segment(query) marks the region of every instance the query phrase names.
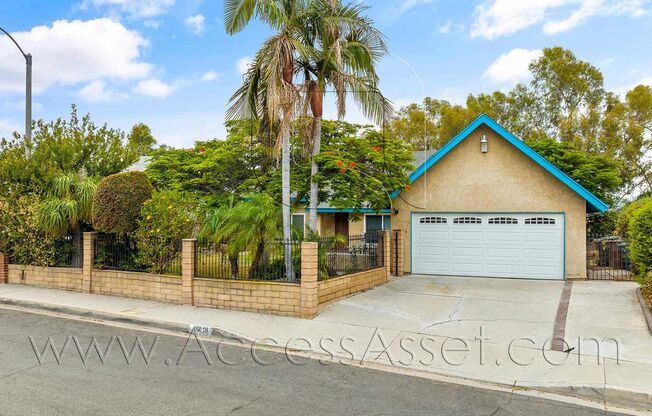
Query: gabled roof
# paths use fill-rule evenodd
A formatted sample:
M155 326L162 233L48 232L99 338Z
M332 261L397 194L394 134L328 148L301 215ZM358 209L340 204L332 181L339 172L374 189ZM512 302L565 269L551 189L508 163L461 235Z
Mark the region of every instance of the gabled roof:
M409 177L411 184L421 176L474 131L482 125L486 125L511 144L521 151L531 159L587 201L587 210L591 212L605 212L609 206L602 201L527 145L521 140L508 131L487 115L482 114L477 118L445 145L417 168ZM394 199L400 192L396 191L391 195Z

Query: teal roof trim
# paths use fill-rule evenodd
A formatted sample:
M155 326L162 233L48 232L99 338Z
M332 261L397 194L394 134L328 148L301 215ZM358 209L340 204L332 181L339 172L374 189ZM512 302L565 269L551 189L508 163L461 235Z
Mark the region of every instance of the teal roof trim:
M474 131L482 125L486 125L528 156L535 162L587 201L588 207L593 212L604 212L610 207L602 201L539 154L518 138L501 126L495 121L485 114L482 114L471 123L438 151L422 164L413 172L408 176L411 184L422 175ZM390 195L393 199L401 192L396 190Z
M342 209L332 208L318 208L317 211L319 213L391 213L391 209L381 209L377 211L370 208L351 209L351 208ZM309 212L309 208L305 208L305 212Z

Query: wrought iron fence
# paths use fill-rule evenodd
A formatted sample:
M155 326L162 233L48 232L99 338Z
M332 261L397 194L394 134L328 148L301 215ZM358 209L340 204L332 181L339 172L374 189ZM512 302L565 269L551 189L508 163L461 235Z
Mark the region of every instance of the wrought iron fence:
M197 268L195 276L205 278L276 281L298 282L300 278L301 262L301 243L297 241L267 241L260 245L253 245L243 250L238 250L226 243L218 243L205 239L199 239L197 245ZM294 272L292 277L287 279L285 265L285 249L292 249L293 266Z
M627 241L620 236L588 236L586 250L587 258L587 278L591 280L608 280L631 281L634 277L634 272L633 265L629 256L629 247Z
M54 243L55 253L53 267L81 268L83 260L83 241L81 237L75 238L71 235L60 238L57 238Z
M139 248L135 241L128 237L109 234L98 234L95 240L95 251L94 268L103 269L156 273L160 274L181 275L182 249L182 241L178 239L171 239L155 237Z
M360 235L351 236L342 239L337 237L323 238L319 239L318 259L319 279L322 280L377 268L383 266L383 255L384 251L382 247L383 240L379 238L379 231L373 231Z

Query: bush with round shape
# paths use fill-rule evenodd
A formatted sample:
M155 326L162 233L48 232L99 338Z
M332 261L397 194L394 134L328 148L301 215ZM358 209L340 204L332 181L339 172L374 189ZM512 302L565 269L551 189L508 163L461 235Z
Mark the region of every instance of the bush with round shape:
M643 276L652 271L652 200L646 203L635 212L628 226L630 243L630 253L638 274Z
M93 227L98 231L123 235L131 234L136 228L144 202L152 198L153 188L146 174L142 172L125 172L108 176L101 181L94 196L93 205Z
M620 236L625 238L629 237L628 232L628 228L634 214L648 202L652 201L652 198L648 197L644 197L634 201L630 203L623 207L620 213L616 222L615 233Z

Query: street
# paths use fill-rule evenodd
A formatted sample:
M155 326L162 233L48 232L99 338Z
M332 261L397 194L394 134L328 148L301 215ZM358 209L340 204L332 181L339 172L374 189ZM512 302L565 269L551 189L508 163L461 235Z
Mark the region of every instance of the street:
M326 364L300 357L288 357L282 354L242 347L219 345L206 341L201 344L193 337L187 338L127 329L89 322L7 309L0 310L0 415L204 415L271 415L294 414L329 415L370 414L507 415L597 415L605 412L569 404L458 385L333 363ZM94 336L97 347L88 348ZM132 348L138 338L142 346ZM52 343L45 348L49 337Z

